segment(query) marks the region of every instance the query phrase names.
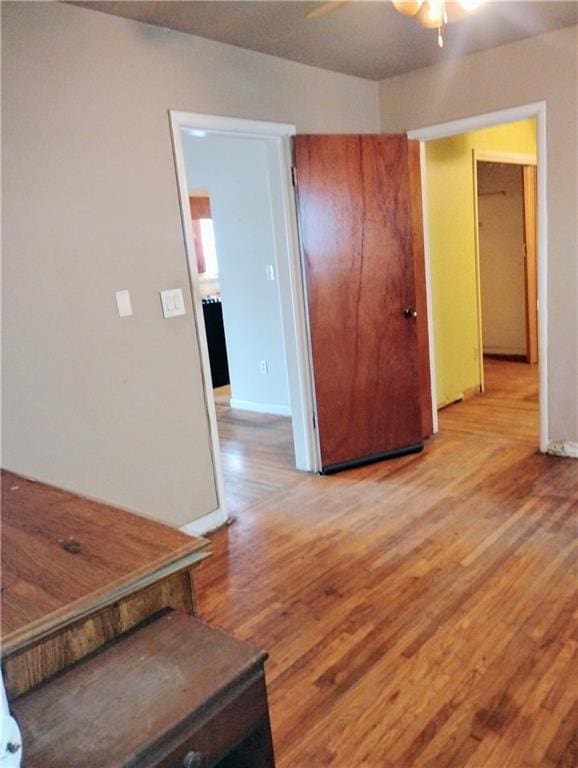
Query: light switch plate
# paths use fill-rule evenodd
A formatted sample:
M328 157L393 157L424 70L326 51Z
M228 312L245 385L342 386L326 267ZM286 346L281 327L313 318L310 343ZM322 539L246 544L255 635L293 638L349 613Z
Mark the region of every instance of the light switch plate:
M131 303L130 294L128 290L121 290L115 292L115 296L119 315L121 318L131 316L133 315L132 305Z
M164 290L160 292L163 314L165 318L170 318L186 314L182 289L178 288L176 289L172 289Z

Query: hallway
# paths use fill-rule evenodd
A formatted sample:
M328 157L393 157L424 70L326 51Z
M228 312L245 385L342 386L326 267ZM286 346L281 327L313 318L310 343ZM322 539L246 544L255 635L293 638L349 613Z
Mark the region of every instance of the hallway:
M482 435L503 437L526 442L537 447L539 442L538 366L520 362L510 362L488 358L484 358L485 390L484 394L444 408L440 413L440 429L467 431Z

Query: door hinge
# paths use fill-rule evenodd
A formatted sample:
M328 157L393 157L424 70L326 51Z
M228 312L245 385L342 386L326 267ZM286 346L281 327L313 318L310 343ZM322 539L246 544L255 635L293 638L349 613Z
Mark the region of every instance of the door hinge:
M295 166L291 166L291 178L293 187L297 187L297 170Z
M315 414L313 412L312 417L313 427L315 431L317 429L316 418Z

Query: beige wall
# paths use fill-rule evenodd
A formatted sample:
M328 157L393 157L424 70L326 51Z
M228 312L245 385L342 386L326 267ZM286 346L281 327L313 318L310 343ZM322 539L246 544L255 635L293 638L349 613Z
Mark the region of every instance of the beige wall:
M577 357L578 337L577 215L576 159L577 155L577 47L578 27L572 27L547 34L383 81L380 86L382 130L391 132L415 129L465 117L543 100L547 104L548 230L549 266L548 285L549 313L548 341L549 389L549 431L551 440L578 441L578 374Z
M3 132L3 216L4 340L3 349L4 465L10 469L181 525L215 509L216 501L199 362L186 271L167 112L168 108L295 123L302 132L361 132L378 130L378 84L327 72L63 4L22 2L2 4ZM184 288L188 313L185 318L162 319L157 291L171 287ZM113 291L127 288L131 291L135 316L122 320L117 317Z

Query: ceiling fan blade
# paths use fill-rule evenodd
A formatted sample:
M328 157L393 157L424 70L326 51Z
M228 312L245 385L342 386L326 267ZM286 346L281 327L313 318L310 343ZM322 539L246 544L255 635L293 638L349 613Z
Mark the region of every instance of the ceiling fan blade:
M320 18L337 10L344 5L351 1L349 0L331 0L333 1L323 3L316 8L310 11L306 15L305 19L313 19Z

